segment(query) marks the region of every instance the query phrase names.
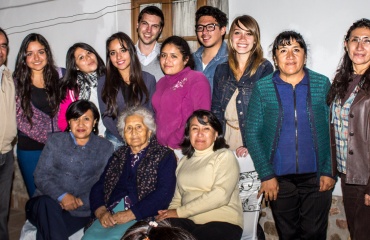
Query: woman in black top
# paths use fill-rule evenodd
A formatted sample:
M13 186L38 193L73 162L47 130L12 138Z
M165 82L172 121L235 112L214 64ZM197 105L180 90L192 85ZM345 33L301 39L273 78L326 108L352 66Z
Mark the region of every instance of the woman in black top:
M60 99L57 89L58 81L62 74L61 69L55 67L54 61L50 47L47 41L42 35L35 33L31 33L25 37L22 43L16 59L16 65L13 77L15 81L16 91L16 105L17 117L18 139L17 153L20 169L27 188L29 196L32 196L35 190L33 179L33 173L47 138L47 134L51 132L59 131L56 118L59 108Z

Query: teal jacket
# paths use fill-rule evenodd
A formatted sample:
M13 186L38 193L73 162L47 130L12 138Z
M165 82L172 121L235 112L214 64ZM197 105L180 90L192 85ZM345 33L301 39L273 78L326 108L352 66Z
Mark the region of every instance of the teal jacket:
M247 113L245 133L246 139L244 139L259 176L262 181L268 180L275 177L273 166L273 159L279 140L283 117L283 110L276 87L272 80L274 72L258 81L253 89ZM330 86L329 79L325 76L305 68L305 72L309 77L309 82L307 102L307 108L315 150L315 154L317 162L318 176L328 176L332 177L331 172L329 129L329 108L326 103L326 96Z

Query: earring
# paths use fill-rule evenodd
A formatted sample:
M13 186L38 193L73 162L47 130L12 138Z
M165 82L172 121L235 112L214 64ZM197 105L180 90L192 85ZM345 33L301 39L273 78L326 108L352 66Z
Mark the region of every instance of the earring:
M69 129L69 132L71 132L71 129Z

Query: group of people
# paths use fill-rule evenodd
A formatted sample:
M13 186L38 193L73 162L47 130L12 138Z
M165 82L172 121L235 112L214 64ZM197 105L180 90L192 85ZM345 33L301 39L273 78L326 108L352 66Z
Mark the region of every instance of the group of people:
M262 183L259 192L270 203L279 237L283 239L326 239L332 192L337 176L341 178L344 205L351 239L366 239L370 232L365 221L370 214L370 154L368 150L370 129L367 119L370 111L370 19L359 19L350 27L344 40L344 54L332 84L328 78L307 68L307 45L302 35L294 31L282 31L275 39L272 45L273 64L264 58L259 25L253 17L244 14L231 22L228 40L224 41L228 20L226 14L214 7L204 6L197 10L195 31L201 47L192 54L187 42L179 36L168 37L161 44L157 42L165 25L162 11L154 6L148 6L139 13L137 25L138 41L136 46L127 34L120 32L112 34L106 41L106 59L105 63L93 47L85 43L75 43L67 52L65 69L55 66L51 49L46 39L41 34L31 33L25 37L19 50L13 75L5 65L7 57L9 40L5 32L0 28L0 103L2 111L0 130L0 239L8 239L7 222L13 170L13 146L17 141L17 158L30 198L26 205L26 217L37 229L37 239L66 239L85 226L84 239L158 239L173 231L182 239L240 239L243 234L243 218L238 186L239 176L238 157L251 156ZM169 223L154 230L154 221Z

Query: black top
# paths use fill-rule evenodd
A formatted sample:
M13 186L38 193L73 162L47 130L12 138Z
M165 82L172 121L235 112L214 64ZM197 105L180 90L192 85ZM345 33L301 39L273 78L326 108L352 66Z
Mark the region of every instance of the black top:
M46 90L43 88L38 88L33 85L31 87L31 101L32 105L46 114L50 116L52 115L52 108L50 107L48 99ZM18 142L17 147L22 150L42 150L44 146L44 144L30 138L25 134L22 132L18 130Z

